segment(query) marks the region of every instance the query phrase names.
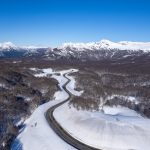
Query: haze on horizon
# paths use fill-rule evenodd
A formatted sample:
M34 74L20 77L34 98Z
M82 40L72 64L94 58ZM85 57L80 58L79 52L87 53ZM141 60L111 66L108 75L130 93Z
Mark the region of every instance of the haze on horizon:
M65 42L86 42L99 41L102 39L107 39L113 41L150 41L149 37L150 33L149 27L150 25L149 15L150 13L150 2L147 0L95 0L71 0L73 1L65 0L44 0L46 1L38 0L32 0L28 1L24 0L2 0L0 7L0 43L4 42L9 41L17 45L35 45L52 46L54 47L60 45Z

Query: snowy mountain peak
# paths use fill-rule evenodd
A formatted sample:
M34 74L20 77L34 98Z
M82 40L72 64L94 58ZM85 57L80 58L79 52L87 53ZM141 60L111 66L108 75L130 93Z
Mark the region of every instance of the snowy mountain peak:
M5 49L16 48L16 46L11 42L3 42L5 43L0 43L0 47L1 49Z
M75 49L77 50L81 50L79 51L87 49L89 50L93 50L110 49L127 50L137 50L150 51L150 42L136 42L126 41L114 42L104 39L98 42L81 43L65 43L60 47L58 48L65 49L67 48L75 50Z
M99 43L104 44L111 44L112 42L111 41L106 39L102 39Z

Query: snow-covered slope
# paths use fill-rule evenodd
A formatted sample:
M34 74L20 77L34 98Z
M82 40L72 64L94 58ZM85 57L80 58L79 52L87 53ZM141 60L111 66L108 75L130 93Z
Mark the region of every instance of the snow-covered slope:
M123 107L104 107L104 112L92 112L88 111L76 110L75 108L68 106L68 103L65 103L65 104L61 106L54 111L54 115L56 119L67 132L77 139L82 141L82 142L97 148L105 150L127 150L131 149L138 150L149 150L150 146L150 130L149 126L150 122L150 119L146 119L137 114L136 112L127 108Z
M67 102L59 107L54 111L54 116L55 118L65 130L75 138L87 144L100 149L107 150L121 150L134 149L139 150L143 149L145 150L149 150L150 144L150 128L149 130L150 119L148 119L144 118L135 112L135 111L128 108L119 106L115 107L111 107L105 106L102 111L92 111L94 112L78 110L73 107L69 106ZM75 83L72 79L70 83L73 86L67 86L67 89L74 95L81 95L82 93L75 90ZM73 77L70 77L71 80Z
M139 50L150 51L150 42L132 42L128 41L114 42L107 40L101 40L100 42L96 42L84 43L65 43L59 48L64 49L68 48L73 49L82 50L86 49L93 50L108 49L112 49L127 50Z

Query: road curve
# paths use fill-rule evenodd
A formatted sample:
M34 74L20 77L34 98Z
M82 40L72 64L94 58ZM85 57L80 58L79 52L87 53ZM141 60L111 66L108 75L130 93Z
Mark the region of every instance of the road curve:
M62 86L64 90L68 93L69 97L65 100L55 105L48 109L45 115L48 123L50 126L60 138L61 138L67 143L79 150L101 150L96 148L95 148L85 144L80 141L76 139L66 132L63 128L55 119L53 115L54 110L65 103L65 102L69 101L70 97L71 99L72 94L67 90L66 86L71 80L65 76L67 75L65 74L69 74L70 73L66 73L63 75L67 80L67 82Z

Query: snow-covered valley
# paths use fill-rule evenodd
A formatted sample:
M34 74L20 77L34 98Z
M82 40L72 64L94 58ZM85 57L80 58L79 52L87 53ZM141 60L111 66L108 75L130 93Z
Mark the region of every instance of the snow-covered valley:
M66 82L67 80L68 79L64 78L63 74L68 73L74 71L78 71L76 70L71 69L58 72L53 72L52 69L43 69L43 73L34 75L40 77L41 77L45 76L49 74L52 74L52 78L54 78L59 82L59 86L61 89L60 91L56 92L54 96L54 100L44 104L38 107L28 119L24 122L25 126L20 133L14 142L11 149L14 150L22 150L20 149L27 150L50 150L48 149L54 150L58 149L65 150L73 150L75 149L71 146L65 143L62 139L58 137L55 133L49 126L45 117L45 114L48 109L54 105L61 102L68 98L68 94L66 93L62 87ZM57 73L60 73L60 75L55 74Z
M66 131L73 137L81 142L96 148L106 150L126 150L133 149L139 150L143 149L145 150L149 150L150 144L150 131L149 127L150 121L149 119L143 117L135 111L128 108L119 106L115 107L104 106L102 111L92 111L78 110L71 106L67 102L56 109L53 114L58 123L62 126L65 131ZM66 77L70 79L70 82L66 86L67 89L72 95L79 96L85 91L75 91L76 83L74 77L69 75L68 73L75 72L78 70L71 69L60 71L54 71L51 69L42 69L42 72L35 74L36 78L45 77L51 75L51 78L55 78L58 82L61 90L56 92L54 96L54 100L44 104L38 107L33 113L25 122L25 126L20 133L16 139L12 146L12 150L21 150L19 149L28 150L42 150L50 150L48 149L54 150L58 149L65 150L72 150L76 148L74 148L62 140L52 129L49 125L45 117L46 111L51 107L67 99L69 95L67 93L63 88L63 86L68 80L62 75L66 74ZM31 70L37 70L32 68Z

